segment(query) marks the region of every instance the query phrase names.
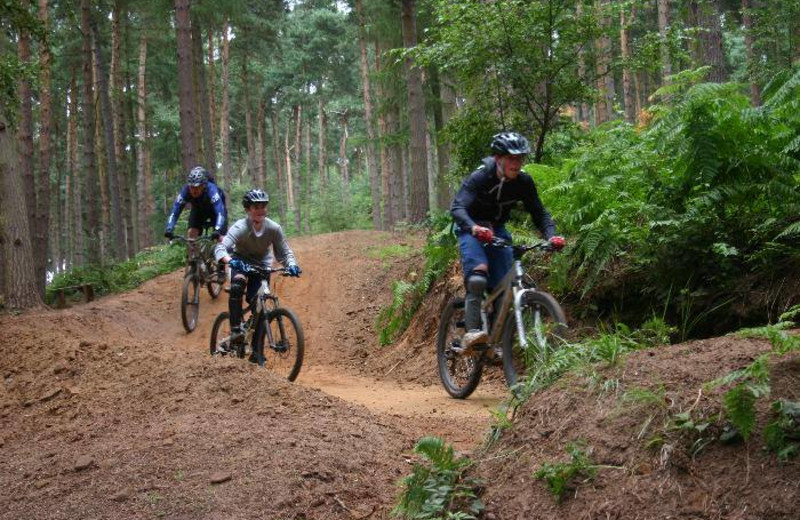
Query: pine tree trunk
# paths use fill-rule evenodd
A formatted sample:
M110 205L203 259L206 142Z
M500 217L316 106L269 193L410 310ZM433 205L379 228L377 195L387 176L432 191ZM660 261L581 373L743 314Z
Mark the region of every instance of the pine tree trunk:
M661 44L660 48L662 77L662 84L669 84L668 77L672 75L672 63L668 45L668 37L670 20L669 16L670 12L670 5L669 0L657 0L658 16L658 22Z
M32 243L40 245L34 248L36 280L40 297L44 300L48 257L48 241L51 209L50 196L52 187L50 179L52 142L51 136L52 120L51 74L52 62L49 41L49 16L47 0L38 0L38 16L43 28L44 39L39 42L39 66L40 70L39 85L39 167L40 181L37 186L37 228ZM58 256L52 255L54 261L53 269L57 264ZM54 241L61 237L55 236Z
M120 53L122 38L122 32L120 18L124 16L122 0L115 0L112 14L111 90L113 127L115 139L114 152L118 174L122 212L120 216L123 220L125 236L126 257L130 258L136 253L135 216L131 201L131 163L126 152L126 121L123 100L123 67Z
M366 31L362 0L355 0L355 7L357 14L360 50L360 66L362 85L362 93L365 110L365 124L367 132L367 166L369 178L372 203L372 217L373 229L378 230L382 228L380 203L381 197L380 173L377 166L375 147L376 139L374 127L373 112L366 40Z
M284 138L284 159L285 163L286 191L286 199L288 202L288 211L292 213L292 215L295 220L295 226L297 227L295 203L294 198L292 162L291 158L290 141L291 125L287 123Z
M407 58L404 64L407 77L408 106L410 137L411 188L410 192L409 223L420 223L426 219L429 207L427 151L426 153L426 121L425 100L423 91L421 70ZM402 11L403 43L405 48L411 48L417 45L415 5L415 0L402 0Z
M35 273L31 235L28 225L28 212L26 206L25 190L18 166L18 157L15 144L15 137L13 128L7 125L3 111L0 111L0 177L2 184L2 202L0 206L2 246L4 250L3 258L5 263L2 267L5 304L8 309L24 309L42 305ZM36 247L43 247L40 243Z
M266 173L267 169L266 160L267 155L266 151L265 134L266 101L263 97L259 103L256 125L256 142L257 164L257 176L256 185L266 190Z
M708 80L714 82L723 82L727 80L727 70L722 40L722 32L718 0L689 0L689 6L690 24L698 28L699 32L693 47L693 54L696 65L709 65L711 69Z
M309 118L304 126L303 148L304 152L303 169L303 177L305 186L304 205L304 231L311 234L311 216L312 194L311 154L311 121Z
M247 178L252 184L257 185L257 175L255 165L255 141L253 132L252 111L250 96L250 81L247 66L247 56L242 61L242 71L241 75L245 120L245 128L247 152L246 165L248 172Z
M143 29L140 37L137 88L137 137L136 141L137 173L136 179L137 197L138 236L139 248L142 249L151 245L149 222L152 209L148 203L148 196L150 191L149 178L147 167L148 162L146 108L146 69L147 47L147 31Z
M349 163L347 151L347 147L349 135L349 120L347 110L340 116L341 134L339 144L339 155L338 160L340 169L340 173L345 189L345 197L347 198L349 194L350 175L349 170Z
M202 133L202 137L199 141L202 149L202 162L205 168L213 174L216 169L214 144L210 105L207 101L209 99L203 49L203 39L199 19L192 17L192 45L193 45L195 97L199 111Z
M216 93L216 76L214 60L215 46L214 48L213 30L209 28L207 32L207 41L208 49L207 53L208 89L208 99L207 101L209 109L210 125L211 153L215 163L207 166L216 172L217 166L216 162L217 152L217 139L216 126L217 116Z
M99 265L101 261L101 238L100 233L102 224L99 203L101 194L95 155L95 108L93 86L93 68L90 21L92 0L82 0L81 9L81 16L83 71L82 104L83 152L81 169L85 180L81 194L82 198L77 201L76 207L83 207L86 214L82 221L84 227L82 231L86 246L86 262L91 265Z
M110 221L113 227L114 258L118 260L125 260L127 253L127 248L125 240L125 231L123 226L119 179L116 166L114 128L111 101L109 94L108 74L105 67L105 63L100 44L96 21L93 16L91 23L95 42L94 44L96 84L100 102L100 119L102 123L103 148L105 151L107 183L110 203Z
M620 39L621 55L623 62L622 74L623 88L623 94L625 118L627 122L634 123L636 118L635 106L630 59L631 57L629 47L629 28L635 19L635 6L631 8L631 12L628 17L626 9L623 5L620 9Z
M303 218L302 211L302 204L300 194L302 183L302 166L300 160L301 149L302 117L302 105L296 105L295 110L295 128L294 143L292 147L292 160L297 172L295 180L293 184L293 193L295 214L294 218L295 224L295 231L299 233L302 229L302 222Z
M600 98L596 106L596 124L599 125L613 118L614 84L613 76L610 69L611 53L611 42L607 32L610 25L609 17L607 11L607 6L610 0L596 0L596 8L598 17L600 21L601 34L595 41L597 77L597 87L600 93Z
M49 187L42 171L39 175L39 183L37 183L34 165L33 118L33 94L30 81L24 76L20 76L17 87L17 94L19 101L19 125L17 129L17 139L19 154L19 164L17 173L23 182L25 216L27 220L26 230L31 234L27 237L28 243L37 243L37 249L45 249L44 257L37 254L29 260L33 264L34 278L39 296L43 295L45 282L47 238L46 229L42 229L37 218L37 197L40 193L42 184ZM20 63L30 65L32 60L31 41L30 35L26 30L22 30L19 35L17 48Z
M222 40L222 67L221 90L220 127L220 138L222 150L222 179L217 179L220 183L232 180L232 162L230 146L230 131L229 127L230 107L229 91L230 69L230 43L228 35L230 24L227 17L223 25ZM226 189L229 186L225 184Z
M193 58L191 33L190 0L175 0L176 15L177 61L178 90L179 102L180 126L181 157L182 171L187 172L199 163L199 155L197 146L198 140L197 132L198 120L195 108Z
M279 216L282 224L286 224L286 203L284 197L280 194L283 194L283 173L282 156L280 148L280 135L278 121L278 107L273 105L270 115L273 147L273 155L276 168L276 192L278 195L277 199Z
M70 267L84 266L86 262L86 249L83 232L84 226L84 217L83 210L90 204L81 204L84 189L79 171L80 163L78 156L79 141L78 128L78 117L69 117L67 123L67 169L72 188L65 203L69 211L71 227L70 238ZM77 115L80 97L77 86L77 71L73 68L71 72L71 77L69 91L69 113Z
M448 210L454 195L454 191L447 181L447 177L450 167L450 146L445 140L440 138L441 133L456 109L456 96L454 87L448 82L446 77L439 75L437 83L438 87L438 94L435 94L440 108L435 111L435 120L437 140L437 153L438 169L437 184L438 204L439 210Z
M753 74L756 58L754 50L753 27L753 23L751 9L750 0L742 0L742 11L745 39L746 55L747 59L748 75L750 79L750 94L751 100L754 106L761 106L761 94L759 85L753 78Z
M327 114L324 101L321 92L318 92L318 147L319 151L318 162L318 169L321 188L325 188L328 179L327 174L327 137L328 123Z

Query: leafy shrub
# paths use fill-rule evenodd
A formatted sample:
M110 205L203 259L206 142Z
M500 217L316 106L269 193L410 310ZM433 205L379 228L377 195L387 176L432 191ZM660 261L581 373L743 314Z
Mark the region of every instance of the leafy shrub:
M475 488L479 485L476 480L464 477L463 473L472 464L468 458L456 458L452 445L446 445L442 439L437 437L424 437L417 442L413 451L423 457L424 463L415 462L412 474L402 480L403 489L398 504L392 511L393 515L407 520L462 519L473 519L485 508L476 495Z

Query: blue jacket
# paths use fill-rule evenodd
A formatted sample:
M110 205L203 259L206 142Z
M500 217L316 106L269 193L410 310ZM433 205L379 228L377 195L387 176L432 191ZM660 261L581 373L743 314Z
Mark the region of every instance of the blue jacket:
M184 185L174 202L170 215L167 222L166 231L173 231L176 223L187 203L195 207L201 209L204 213L213 214L214 218L213 226L215 231L219 232L224 229L226 217L225 201L223 192L214 182L208 182L205 189L199 198L191 198L189 185Z
M514 180L498 179L496 163L493 156L482 159L483 165L471 173L463 182L451 206L451 213L456 223L462 231L469 233L475 224L489 227L502 226L509 220L511 211L520 201L531 216L535 225L547 240L556 234L555 226L550 214L545 209L539 198L534 182L530 176L522 171Z

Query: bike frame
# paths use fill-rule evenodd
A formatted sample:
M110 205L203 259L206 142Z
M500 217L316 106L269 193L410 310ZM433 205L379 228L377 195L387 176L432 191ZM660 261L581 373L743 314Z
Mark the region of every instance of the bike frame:
M538 291L536 287L524 288L522 284L525 274L520 258L514 258L512 267L495 290L485 298L481 307L481 315L484 331L489 335L489 343L493 345L499 344L501 340L505 323L512 308L520 344L523 349L528 349L528 341L525 332L522 319L522 307L521 303L526 294ZM500 309L495 313L494 326L490 327L489 314L495 303L495 301L502 298Z

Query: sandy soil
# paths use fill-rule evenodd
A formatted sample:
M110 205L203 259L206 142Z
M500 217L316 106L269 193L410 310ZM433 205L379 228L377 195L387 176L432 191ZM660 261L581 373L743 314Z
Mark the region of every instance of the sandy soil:
M490 446L485 441L492 421L490 411L505 395L498 369L490 370L474 395L463 402L449 399L437 381L434 351L436 315L458 284L457 273L435 286L408 331L394 346L378 347L374 320L381 306L389 302L391 282L419 270L420 257L386 259L377 253L383 246L400 243L419 246L421 239L360 231L294 239L291 243L305 272L300 279L279 279L274 286L283 303L300 317L307 339L305 364L295 384L284 381L242 360L209 357L207 344L211 323L228 302L202 294L200 324L193 334L184 333L179 316L180 271L151 281L134 291L63 310L0 315L3 355L0 364L0 519L186 518L223 519L384 519L396 502L399 480L411 471L413 445L423 435L440 435L477 461L470 475L481 478L486 519L547 518L732 518L796 518L800 467L796 461L781 464L761 450L760 431L770 414L760 403L759 424L751 442L733 447L714 443L690 457L685 439L662 429L669 415L688 410L707 418L719 412L720 391L703 391L703 383L748 364L771 347L766 341L726 337L635 353L617 367L598 367L599 379L576 379L538 394L517 411L513 424ZM567 461L565 448L570 441L585 446L594 461L605 466L594 479L581 481L558 504L533 474L544 462ZM790 356L773 366L772 398L800 399L800 359ZM623 393L632 388L664 389L664 406L651 410L621 405ZM617 381L609 393L586 381ZM658 450L645 445L660 432L666 435Z

